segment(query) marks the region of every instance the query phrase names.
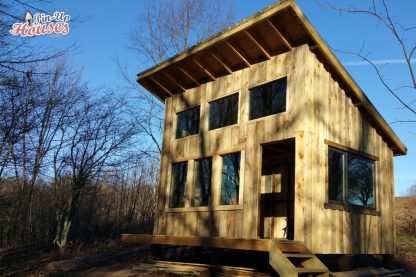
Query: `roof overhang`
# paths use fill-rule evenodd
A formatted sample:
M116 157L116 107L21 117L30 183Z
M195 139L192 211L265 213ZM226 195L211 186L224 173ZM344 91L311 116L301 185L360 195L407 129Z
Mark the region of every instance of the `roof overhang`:
M291 0L285 0L276 3L211 37L169 59L138 74L137 81L154 95L162 101L174 95L208 82L213 81L220 77L268 59L272 56L287 52L298 46L307 44L310 49L323 64L351 99L354 104L367 113L374 126L380 131L395 155L405 155L408 150L365 95L301 11L295 2Z

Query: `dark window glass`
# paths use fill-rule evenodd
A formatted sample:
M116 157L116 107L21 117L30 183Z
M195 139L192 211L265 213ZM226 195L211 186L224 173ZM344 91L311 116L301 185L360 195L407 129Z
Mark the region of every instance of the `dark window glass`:
M173 208L180 207L184 207L185 203L185 191L187 172L187 162L182 162L180 163L176 163L172 165L172 179L171 196L170 207Z
M191 135L199 133L200 108L200 106L198 106L193 108L177 113L177 125L176 138L180 138Z
M328 192L329 200L332 201L343 202L344 196L344 153L330 149L329 148L328 159Z
M223 156L222 175L221 194L220 205L233 205L238 204L239 192L239 187L240 165L240 153L235 153L237 154L232 154Z
M374 203L373 191L374 187L374 161L369 160L352 154L348 154L348 203L350 204L368 207L372 207Z
M287 77L280 79L260 86L250 89L250 119L254 119L286 111L286 97Z
M195 184L192 202L192 206L208 206L210 198L211 192L211 186L212 164L212 158L204 158L206 159L195 160Z
M329 201L335 201L347 204L361 206L368 208L374 208L374 179L375 161L353 154L339 150L329 149L328 156L328 195Z
M219 128L234 124L236 124L238 119L238 93L233 95L216 100L210 103L209 110L209 128L210 130Z

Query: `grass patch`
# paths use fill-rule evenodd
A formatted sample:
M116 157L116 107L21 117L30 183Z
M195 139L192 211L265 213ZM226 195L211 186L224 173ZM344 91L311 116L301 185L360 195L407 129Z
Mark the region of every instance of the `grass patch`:
M397 244L399 253L402 252L406 253L416 258L416 238L415 236L405 235L397 235Z
M413 236L404 234L397 234L397 256L396 260L403 264L403 266L409 270L416 270L416 236Z

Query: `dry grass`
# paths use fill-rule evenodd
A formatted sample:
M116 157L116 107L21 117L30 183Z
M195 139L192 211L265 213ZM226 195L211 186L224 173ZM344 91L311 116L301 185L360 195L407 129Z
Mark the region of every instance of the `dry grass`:
M396 213L397 243L397 255L396 260L404 267L409 270L416 271L416 197L396 197Z

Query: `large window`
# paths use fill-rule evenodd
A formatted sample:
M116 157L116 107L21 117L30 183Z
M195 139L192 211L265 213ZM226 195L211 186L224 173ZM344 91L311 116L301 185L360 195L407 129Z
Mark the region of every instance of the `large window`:
M363 158L352 154L348 154L348 196L348 203L367 207L372 207L374 204L374 165L374 161Z
M172 208L183 207L185 206L185 202L186 196L185 192L187 173L187 162L182 162L178 163L172 164L172 175L171 194L170 205L168 205Z
M177 123L176 138L180 138L191 135L199 133L200 108L200 106L198 106L193 108L177 113Z
M239 97L238 93L230 96L219 99L214 101L210 103L209 108L209 128L210 130L219 128L231 125L236 124L238 120L238 107Z
M364 207L373 208L374 206L374 175L375 165L374 161L354 154L330 148L329 147L328 160L328 195L329 201Z
M240 153L234 153L236 154L223 155L222 176L221 191L220 202L221 205L234 205L238 204L239 193L240 175Z
M287 78L285 77L263 85L256 87L250 89L250 114L249 118L254 119L286 111L286 96Z
M208 206L210 198L211 192L211 186L212 164L212 158L206 158L200 159L195 161L195 183L192 201L192 206L198 207L199 206Z

